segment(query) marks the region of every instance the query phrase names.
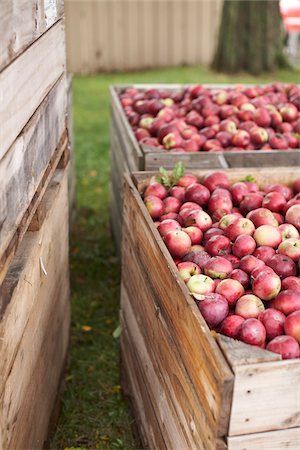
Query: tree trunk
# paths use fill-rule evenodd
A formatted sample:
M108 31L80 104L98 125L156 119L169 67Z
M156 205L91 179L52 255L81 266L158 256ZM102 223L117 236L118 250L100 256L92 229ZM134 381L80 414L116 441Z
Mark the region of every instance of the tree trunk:
M264 71L272 71L278 68L288 66L287 62L283 53L284 35L279 6L279 0L224 0L222 17L220 26L218 43L212 66L215 70L232 73L240 71L246 71L256 75Z

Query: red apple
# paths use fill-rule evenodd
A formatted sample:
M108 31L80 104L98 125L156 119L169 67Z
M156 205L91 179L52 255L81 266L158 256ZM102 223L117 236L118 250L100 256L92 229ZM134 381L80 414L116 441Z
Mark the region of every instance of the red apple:
M299 230L300 230L300 206L299 204L295 204L288 209L285 215L285 221L293 225Z
M244 234L253 235L254 231L255 231L255 227L251 220L250 220L246 218L238 218L238 219L228 226L225 230L225 235L233 242L239 235Z
M257 192L253 193L250 193L245 195L239 206L240 210L243 215L247 215L250 211L255 210L261 207L262 205L263 198L261 194Z
M227 214L222 217L219 222L219 227L221 230L225 230L231 223L233 223L239 218L244 217L239 213L229 213L231 214Z
M266 337L267 341L269 341L280 335L284 334L285 315L279 311L273 308L269 308L259 314L258 318L263 324L266 330Z
M262 323L258 319L252 318L247 319L241 324L238 335L238 339L248 344L257 346L261 347L264 345L266 338L266 331Z
M288 202L292 197L292 189L287 186L280 184L273 184L265 187L264 190L267 193L276 191L277 192L281 193L285 198Z
M169 251L173 257L177 257L180 258L186 255L190 250L192 243L191 245L191 240L187 233L181 230L177 230L179 231L171 231L165 236L164 241Z
M164 237L171 231L176 231L181 230L181 227L179 223L175 220L170 219L166 219L159 223L158 228L158 230L161 236Z
M215 294L210 294L204 295L199 300L197 304L200 311L205 320L210 328L213 328L220 324L227 316L229 311L227 300L222 295L214 293Z
M230 307L233 307L238 299L244 294L244 288L240 282L236 280L229 278L221 281L217 286L215 292L224 296L226 299Z
M160 198L153 195L149 195L144 198L144 202L146 207L147 208L150 215L153 219L156 219L160 217L164 212L164 206L163 202Z
M222 279L227 278L230 273L232 272L233 268L232 263L223 257L217 256L212 258L207 262L207 263L204 268L204 273L214 279Z
M189 262L182 262L177 265L177 266L179 273L184 282L187 283L191 278L192 277L196 275L201 274L201 270L200 269L195 263Z
M222 322L220 328L220 333L235 339L237 338L240 328L241 324L246 320L244 318L235 314L226 317Z
M261 247L257 247L253 253L253 255L257 258L261 260L265 263L267 263L267 261L275 255L275 249L271 247L267 246L259 246Z
M229 187L229 180L227 175L223 172L218 172L218 171L207 175L203 178L202 182L205 187L211 192L215 191L215 189L219 188L228 189Z
M274 215L269 209L262 207L264 208L258 208L253 210L248 213L246 217L251 220L256 228L257 228L263 225L267 225L278 226L278 223L274 216Z
M266 350L276 353L280 354L282 357L282 359L290 359L299 358L300 356L300 350L298 342L292 337L290 336L282 335L276 337L269 342L266 347Z
M266 272L262 271L253 281L252 284L252 289L253 293L259 297L260 299L268 301L276 297L280 291L281 287L281 281L279 276L275 273Z
M267 265L272 268L277 275L282 279L283 279L290 276L295 276L297 272L297 269L295 264L293 260L287 256L285 255L279 254L275 254L274 256L267 261Z
M282 312L283 314L288 315L298 310L300 310L300 292L295 290L291 290L289 289L287 290L281 291L277 296L274 301L273 307Z
M282 290L294 290L300 292L300 278L295 276L291 276L282 280Z
M287 202L286 201L285 197L281 193L274 191L269 193L263 198L262 205L263 208L266 208L273 212L276 212L281 213Z
M199 244L202 240L203 234L199 227L194 226L190 226L188 227L183 229L190 237L192 244L192 245Z
M259 259L252 255L247 255L243 257L240 262L239 268L245 272L250 275L255 268L263 268L265 265L263 261Z
M288 122L292 122L298 118L298 111L295 105L291 103L287 103L280 109L280 113L284 121Z
M160 183L156 182L154 182L147 186L147 187L144 193L144 197L151 196L149 195L154 196L159 198L162 200L166 198L167 196L167 191L165 187Z
M222 229L215 227L211 227L204 233L203 238L203 242L206 243L211 237L216 236L224 235L224 231Z
M180 186L175 186L171 188L169 192L169 195L178 199L181 203L181 204L184 203L185 199L185 188Z
M248 132L244 130L237 130L236 133L233 134L232 139L232 145L236 147L240 147L245 148L250 142L250 136Z
M253 118L254 122L261 127L263 127L265 128L270 126L271 122L271 117L269 112L266 108L260 107L254 111Z
M232 251L234 255L240 258L253 253L256 247L256 243L254 239L250 236L245 234L237 237L232 247Z
M180 209L181 205L181 201L176 198L171 196L169 197L168 197L163 200L164 208L164 214L173 213L178 213Z
M214 236L213 236L207 241L205 245L205 249L210 255L215 256L220 256L231 253L231 245L230 241L226 236L222 235L216 235Z
M250 132L250 136L251 140L254 144L258 144L261 145L267 142L269 138L268 132L263 128L261 127L256 126L256 127L251 128Z
M178 180L177 184L178 186L187 187L192 184L197 183L198 180L196 176L191 174L185 174Z
M201 210L195 210L191 212L190 212L185 221L185 226L187 227L192 225L193 226L194 225L200 228L202 232L204 232L210 228L212 224L212 220L211 218L205 211Z
M246 272L242 270L237 268L238 269L234 269L230 274L230 278L239 282L244 288L245 289L247 289L250 283L250 277Z
M188 253L183 257L183 261L190 261L195 263L196 264L203 270L208 261L211 259L211 256L206 252L202 250L203 251L191 251Z
M195 183L193 184L188 186L186 190L185 197L186 201L188 201L196 203L200 205L201 206L205 206L207 203L210 197L210 191L203 185L199 183Z
M298 310L288 315L288 316L285 321L284 325L284 329L286 334L293 337L298 343L299 345L300 341L300 310Z

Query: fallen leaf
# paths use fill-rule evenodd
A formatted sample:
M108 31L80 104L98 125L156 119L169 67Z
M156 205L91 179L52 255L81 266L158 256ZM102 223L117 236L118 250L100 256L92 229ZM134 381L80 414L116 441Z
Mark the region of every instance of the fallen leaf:
M94 177L98 176L97 175L97 171L96 170L92 170L89 172L89 176Z
M121 325L120 325L114 330L113 334L112 334L115 339L118 339L120 337L121 333Z
M92 327L88 325L84 325L81 327L82 331L87 332L88 332L92 330Z
M121 386L119 385L115 385L114 387L113 385L112 391L115 393L120 393L121 389Z
M108 319L106 320L105 321L106 324L111 324L112 322L112 320L110 319Z

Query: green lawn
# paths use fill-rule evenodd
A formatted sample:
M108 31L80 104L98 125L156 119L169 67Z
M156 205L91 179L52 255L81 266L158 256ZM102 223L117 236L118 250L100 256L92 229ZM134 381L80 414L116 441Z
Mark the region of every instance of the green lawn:
M131 430L132 418L120 391L119 364L119 341L112 336L118 324L120 264L115 255L113 243L110 236L108 208L109 152L109 120L110 110L108 86L115 83L162 82L169 83L266 82L277 80L288 82L299 82L299 72L283 71L262 77L258 79L244 75L236 77L213 73L204 67L198 66L124 74L106 74L88 77L75 77L73 83L75 141L75 154L77 177L77 218L71 234L70 258L72 295L71 358L65 389L61 414L56 432L52 438L51 449L137 449Z

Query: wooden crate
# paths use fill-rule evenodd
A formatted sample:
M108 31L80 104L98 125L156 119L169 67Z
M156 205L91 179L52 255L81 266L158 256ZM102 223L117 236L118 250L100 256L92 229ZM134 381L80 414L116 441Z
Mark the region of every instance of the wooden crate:
M0 449L41 449L47 437L49 422L61 381L68 351L70 317L69 298L68 237L68 197L67 168L56 170L39 206L45 213L34 218L29 229L36 230L26 232L11 263L0 290L0 353L1 357L0 396L1 413L0 420Z
M111 101L111 130L110 134L111 142L110 158L111 162L111 181L110 206L112 230L118 252L120 251L121 241L122 208L122 176L124 172L158 170L161 166L171 170L178 161L182 161L188 170L193 169L254 167L269 167L298 166L300 162L300 150L284 151L252 151L215 153L211 152L183 153L171 153L166 150L157 150L139 144L126 117L119 99L119 93L128 85L118 85L110 87ZM165 89L174 90L181 89L188 85L173 84L163 85L138 84L133 86L140 89L146 89L155 86ZM226 88L230 85L218 84L220 85L203 85L209 88L218 87Z
M281 360L279 355L247 345L210 331L178 273L177 269L147 211L139 193L154 173L135 173L132 178L125 176L122 257L121 316L122 331L121 340L123 383L132 403L144 448L152 448L181 450L188 449L266 450L299 449L300 435L300 360ZM300 176L300 172L289 168L271 169L227 169L231 182L239 181L251 172L261 186L274 182L290 183ZM210 171L197 171L197 175L204 175Z

